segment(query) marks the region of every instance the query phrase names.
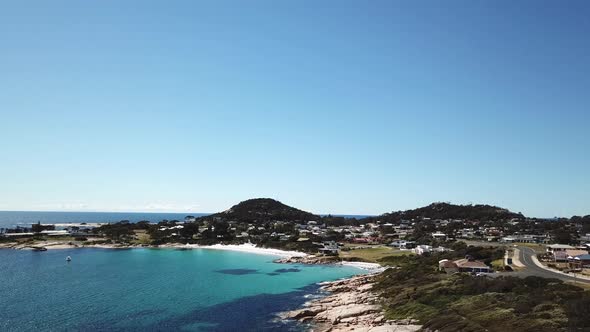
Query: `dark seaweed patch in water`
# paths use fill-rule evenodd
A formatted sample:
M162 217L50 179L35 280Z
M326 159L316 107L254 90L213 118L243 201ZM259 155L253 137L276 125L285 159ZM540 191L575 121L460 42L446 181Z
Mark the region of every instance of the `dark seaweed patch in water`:
M272 272L270 273L266 273L267 275L272 276L280 275L280 273Z
M232 275L242 275L253 274L257 274L259 273L258 270L252 269L226 269L222 270L217 270L214 272Z
M153 324L133 327L129 326L113 329L113 325L78 326L94 330L123 331L177 331L182 330L215 332L238 331L242 332L275 331L286 331L297 332L309 329L293 320L287 320L277 319L276 313L297 309L309 299L304 298L306 294L314 293L318 291L319 286L314 284L284 294L263 294L240 298L236 300L207 307L196 308L188 313L170 317Z
M281 273L298 272L302 271L301 270L296 268L281 268L283 269L278 269L273 272Z

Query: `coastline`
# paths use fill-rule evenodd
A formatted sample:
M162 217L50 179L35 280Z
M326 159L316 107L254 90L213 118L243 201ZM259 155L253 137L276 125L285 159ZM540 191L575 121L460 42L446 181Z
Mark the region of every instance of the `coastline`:
M0 243L0 249L27 250L33 250L37 248L44 248L48 250L71 249L88 248L111 249L125 249L142 248L165 249L178 249L187 250L196 249L219 250L233 251L282 257L305 257L309 255L302 252L259 247L252 244L229 245L217 244L205 246L193 244L187 244L173 243L156 246L150 245L105 244L81 244L65 241L40 241L33 243L26 243L20 244L16 242L12 242Z
M368 271L373 274L381 272L386 269L379 264L374 263L350 261L330 260L323 260L319 257L307 254L302 252L260 247L252 244L229 245L217 244L205 246L193 244L187 244L173 243L156 246L147 245L99 244L79 244L63 241L41 241L33 244L21 244L14 242L0 243L0 249L27 250L35 250L41 248L48 250L79 249L84 248L109 249L137 249L141 248L162 249L193 250L193 249L220 250L240 252L263 255L273 256L278 258L273 262L287 264L337 265L348 266Z
M34 250L40 248L51 250L88 248L107 249L128 249L141 248L191 250L196 249L233 251L278 257L273 262L289 264L337 265L354 267L368 272L350 278L333 281L319 282L321 296L306 303L299 309L279 314L282 319L296 320L301 323L310 324L313 331L330 331L334 332L361 331L386 331L413 332L419 330L420 326L412 324L411 320L396 321L386 320L377 294L371 291L375 276L386 269L379 264L375 263L342 261L327 257L311 255L301 252L259 247L252 244L230 245L217 244L206 246L176 243L157 246L110 244L81 244L64 241L41 241L33 243L0 243L0 249L27 250Z
M327 295L310 301L304 304L303 308L278 314L283 319L297 320L301 323L311 324L310 331L331 332L384 332L388 331L405 332L414 332L421 329L421 325L417 325L412 319L398 320L389 320L385 318L383 309L379 301L379 294L373 291L375 273L339 280L321 283L320 291L329 293Z

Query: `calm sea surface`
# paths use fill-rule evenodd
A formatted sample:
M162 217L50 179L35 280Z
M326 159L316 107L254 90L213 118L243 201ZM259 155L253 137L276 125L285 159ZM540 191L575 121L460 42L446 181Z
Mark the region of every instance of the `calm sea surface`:
M0 331L160 331L164 330L207 331L298 331L302 326L276 319L277 312L295 308L307 301L310 294L317 294L317 282L337 279L361 273L358 269L349 267L289 265L272 263L274 256L202 249L183 251L171 249L127 249L123 250L93 249L52 250L44 252L36 252L5 249L0 251ZM68 256L72 257L70 264L64 259Z
M208 214L200 213L145 213L123 212L45 212L23 211L0 211L0 227L28 226L33 223L41 222L42 223L78 223L85 222L89 223L104 222L117 222L123 220L128 220L132 222L136 222L146 220L155 223L165 220L178 220L183 221L187 215L197 216L203 216Z
M8 228L18 226L30 226L30 224L39 222L44 223L78 223L85 222L89 223L104 222L117 222L123 220L128 220L132 222L136 222L146 220L155 223L165 220L178 220L183 221L188 214L197 217L207 215L207 213L147 213L125 212L45 212L23 211L0 211L0 228ZM359 219L369 216L363 215L333 215Z

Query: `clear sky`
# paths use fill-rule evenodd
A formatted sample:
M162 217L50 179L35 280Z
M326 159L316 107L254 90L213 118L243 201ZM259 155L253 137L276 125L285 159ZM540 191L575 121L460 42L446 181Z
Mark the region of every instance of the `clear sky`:
M316 213L373 214L422 206L435 201L496 204L530 216L550 217L590 214L590 3L586 1L183 1L22 1L0 1L0 210L155 211L215 212L252 197L270 197Z

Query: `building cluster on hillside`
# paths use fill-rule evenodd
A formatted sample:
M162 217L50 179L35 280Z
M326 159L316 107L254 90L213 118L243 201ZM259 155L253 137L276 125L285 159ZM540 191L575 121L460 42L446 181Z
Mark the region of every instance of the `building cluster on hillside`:
M533 219L485 220L451 219L434 219L422 217L392 221L387 219L371 218L369 223L359 220L349 220L339 223L327 222L325 218L295 222L278 220L261 222L253 221L249 222L226 220L217 216L209 218L196 218L188 215L183 221L162 221L156 225L145 222L142 228L154 238L164 242L197 241L205 239L212 241L230 241L259 243L272 242L304 242L315 243L326 252L333 252L334 246L324 244L332 240L338 243L346 242L360 244L384 244L401 249L412 250L418 254L431 252L444 251L444 243L458 240L468 240L511 243L530 243L551 244L556 242L585 244L590 242L590 234L579 235L584 228L581 223L570 222L559 224L572 235L571 241L561 241L554 236L556 230L549 228L553 222ZM0 235L7 237L23 237L38 234L50 236L80 236L105 234L111 228L100 225L80 224L73 226L63 225L57 228L47 225L35 224L30 228L19 228L0 231ZM129 222L122 222L114 225L129 226ZM557 256L555 260L562 260L563 256Z
M580 264L580 268L583 267L590 267L590 243L582 245L574 246L562 244L552 244L546 246L546 255L544 256L545 260L556 262L577 262Z

